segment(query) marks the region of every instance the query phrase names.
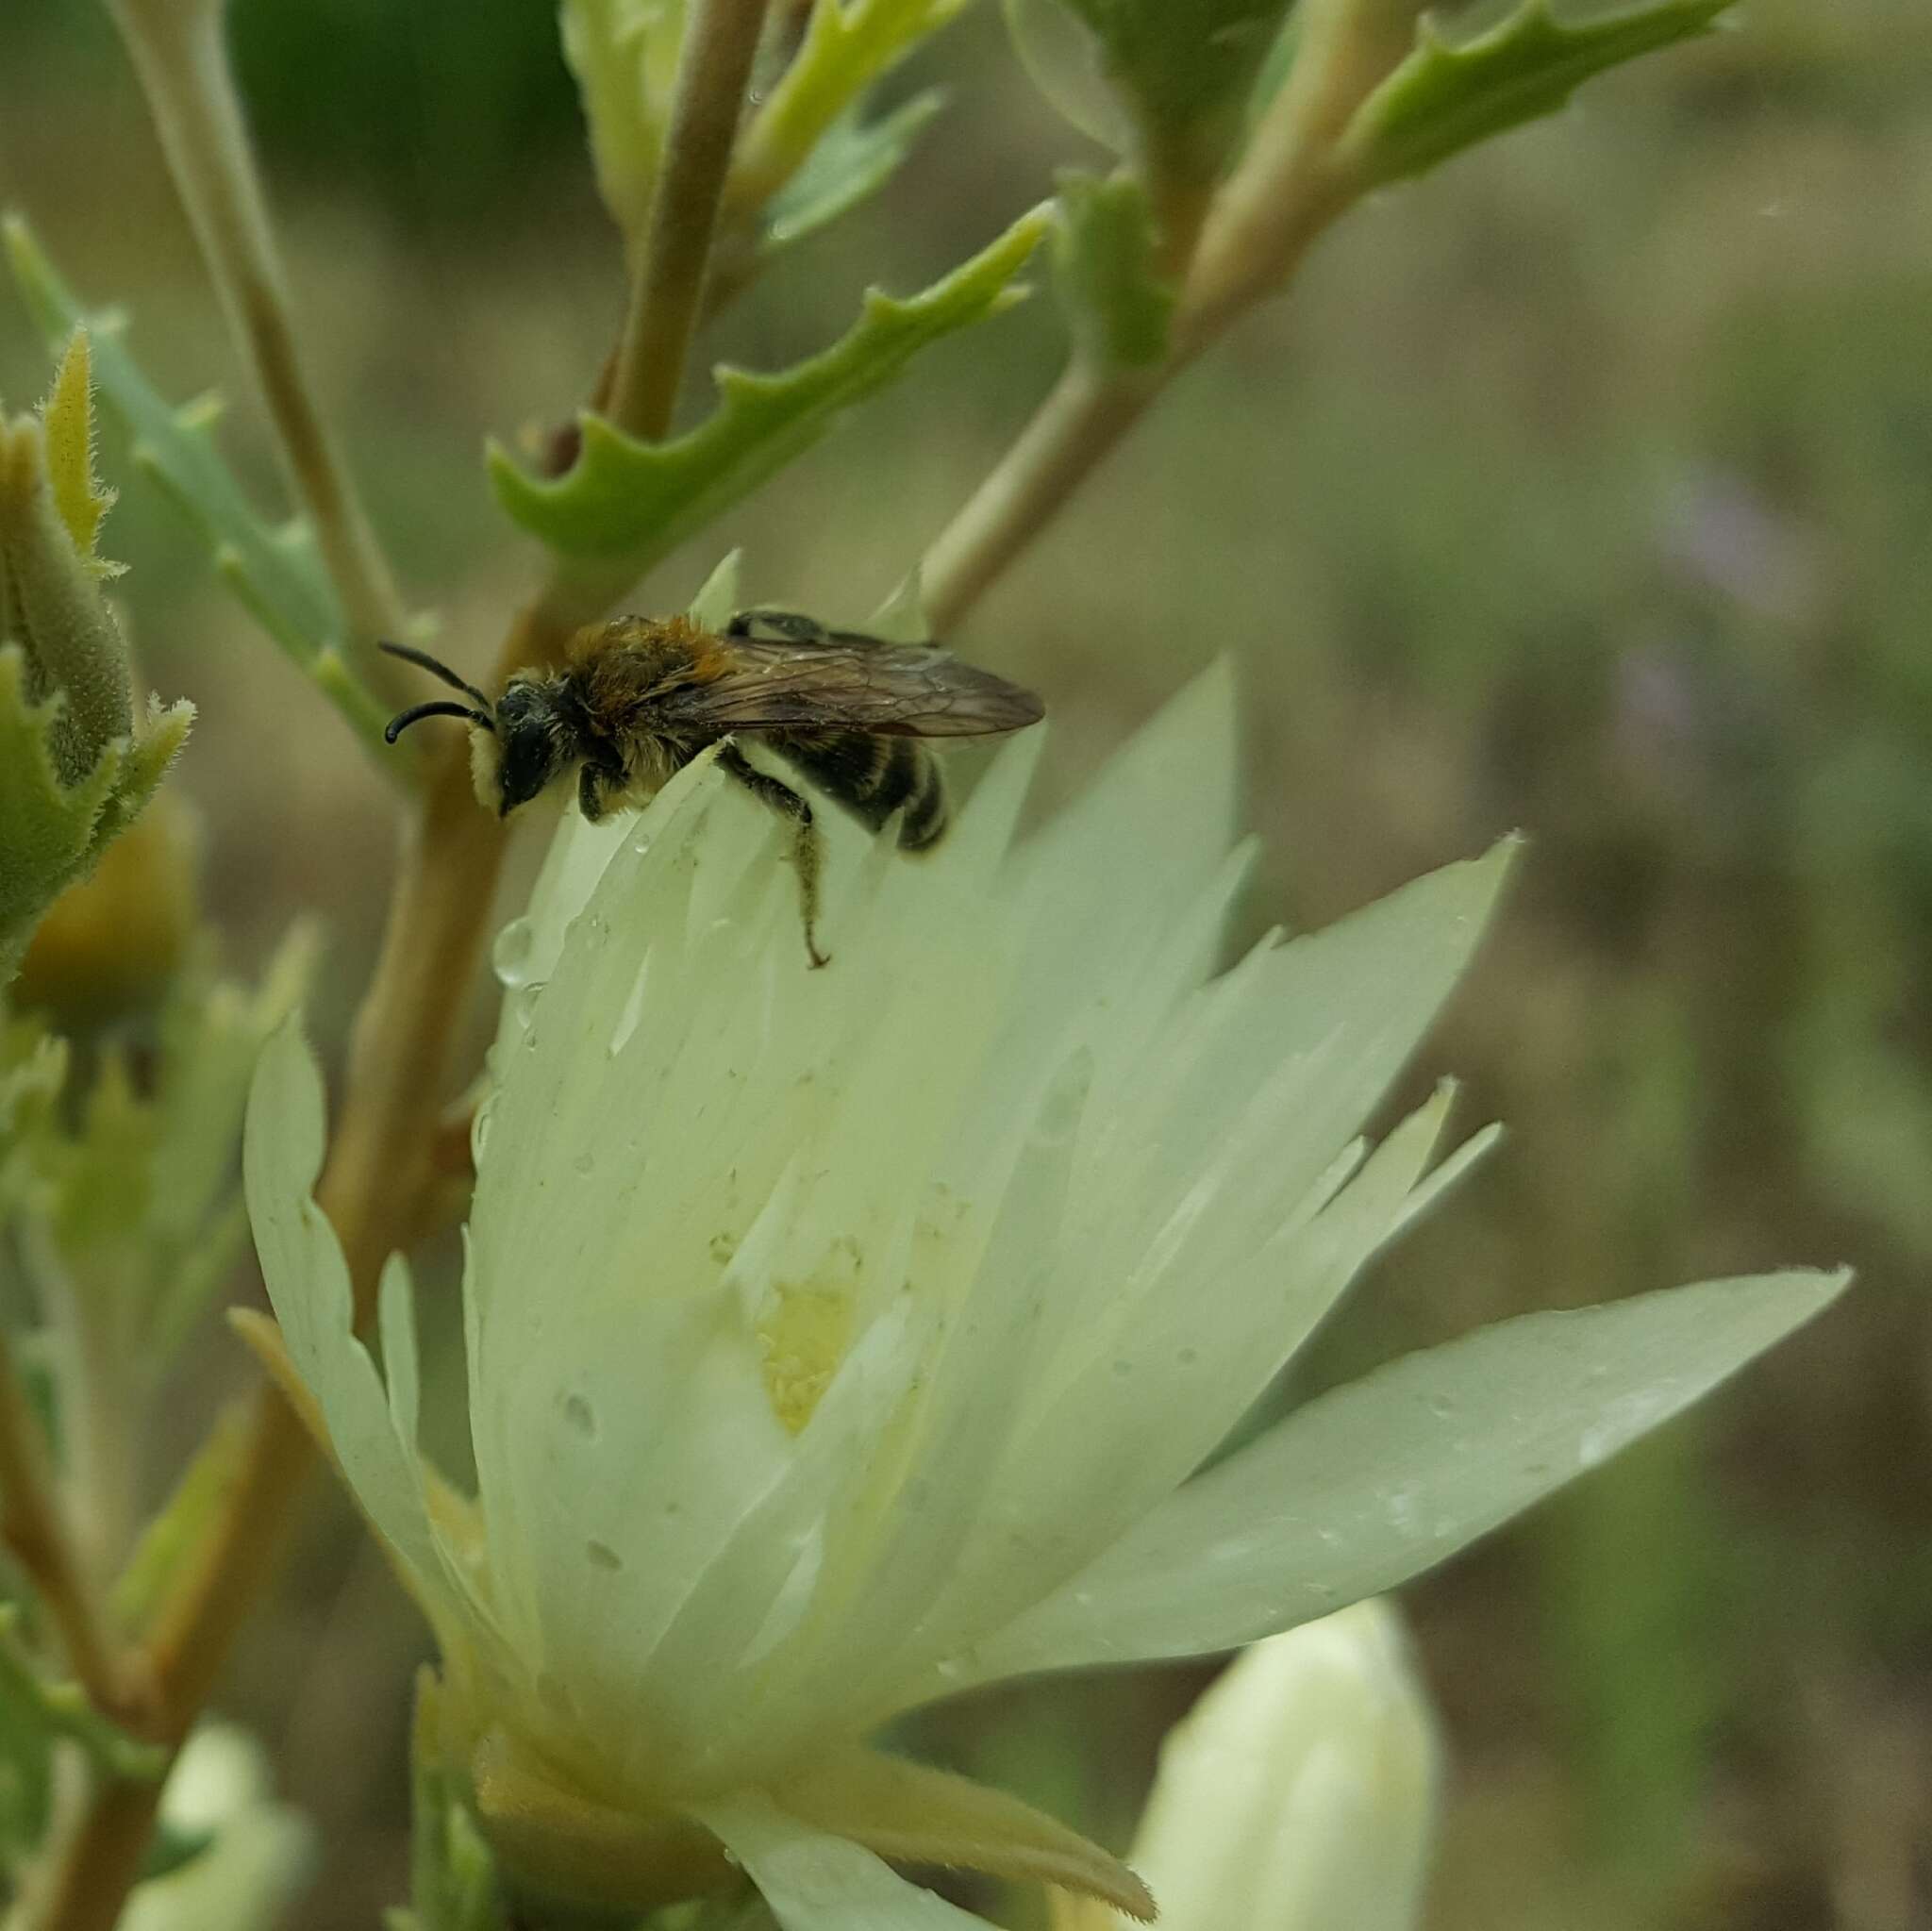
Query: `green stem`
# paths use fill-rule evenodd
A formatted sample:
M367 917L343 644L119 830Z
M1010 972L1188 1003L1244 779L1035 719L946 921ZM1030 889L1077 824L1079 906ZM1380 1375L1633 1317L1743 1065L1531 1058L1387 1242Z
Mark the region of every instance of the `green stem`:
M707 275L723 195L768 0L695 0L686 29L666 142L665 163L658 177L625 324L609 383L606 412L621 428L647 440L660 440L670 428L690 347L703 311Z
M223 0L107 0L148 102L167 162L195 233L232 335L250 368L267 410L290 483L313 525L322 558L341 600L359 670L381 689L391 686L393 667L373 649L375 639L401 634L407 617L386 559L317 406L302 365L285 280L243 116L223 44Z
M1100 371L1074 363L927 554L921 570L925 605L937 631L951 629L1053 519L1176 375L1254 306L1290 283L1312 243L1354 200L1357 186L1331 165L1336 142L1355 111L1412 46L1418 0L1310 0L1295 66L1235 172L1203 206L1181 179L1151 181L1150 192L1162 220L1161 264L1182 285L1167 360L1153 369Z

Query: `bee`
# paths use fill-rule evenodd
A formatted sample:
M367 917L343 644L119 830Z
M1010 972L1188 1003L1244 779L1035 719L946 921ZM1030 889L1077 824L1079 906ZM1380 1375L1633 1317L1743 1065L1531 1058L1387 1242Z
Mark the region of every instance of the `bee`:
M815 940L821 851L811 806L797 790L752 765L734 741L754 737L874 832L899 812L898 844L912 854L934 846L947 828L946 794L939 764L921 739L1004 734L1039 721L1044 708L1035 695L932 644L903 645L825 626L808 615L762 608L736 613L719 634L685 618L625 617L577 632L559 669L519 671L494 702L439 660L412 647L385 642L383 649L427 671L470 700L420 703L390 721L387 741L425 717L457 716L470 723L474 781L479 801L505 817L576 766L578 806L589 822L646 802L676 772L713 745L727 774L791 824L807 952L814 968L827 963Z

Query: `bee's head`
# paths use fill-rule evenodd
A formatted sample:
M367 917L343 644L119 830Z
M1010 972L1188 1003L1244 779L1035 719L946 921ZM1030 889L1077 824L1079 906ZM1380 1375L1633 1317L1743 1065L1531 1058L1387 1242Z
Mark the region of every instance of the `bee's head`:
M434 658L412 647L384 642L381 649L428 671L473 701L467 705L441 700L417 705L393 718L385 730L386 740L392 744L402 731L426 717L456 716L471 724L472 779L480 803L505 816L543 791L571 756L571 736L557 683L525 677L515 678L496 704Z
M556 778L571 756L570 734L557 692L548 682L513 680L495 707L494 731L488 738L479 732L473 740L473 771L479 798L504 815L535 798Z

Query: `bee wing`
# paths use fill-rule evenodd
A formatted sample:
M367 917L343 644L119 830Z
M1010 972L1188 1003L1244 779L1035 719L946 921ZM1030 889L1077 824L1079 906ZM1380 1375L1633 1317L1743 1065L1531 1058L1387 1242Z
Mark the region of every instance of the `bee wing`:
M1040 699L1015 684L969 665L937 645L896 645L845 632L811 641L734 638L720 641L728 667L714 679L682 689L663 701L667 714L715 730L852 730L873 734L943 737L1003 733L1037 722L1044 712Z

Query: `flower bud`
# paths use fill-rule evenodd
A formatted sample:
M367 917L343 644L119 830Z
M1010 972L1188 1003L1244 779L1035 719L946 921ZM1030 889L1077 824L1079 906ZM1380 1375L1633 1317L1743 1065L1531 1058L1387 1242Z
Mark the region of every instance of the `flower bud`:
M1371 1600L1251 1647L1208 1691L1163 1745L1158 1774L1130 1860L1156 1894L1163 1931L1401 1931L1418 1922L1433 1815L1438 1759L1432 1720L1392 1606Z
M98 586L105 570L93 556L93 536L111 499L92 479L86 337L75 337L41 415L0 421L0 640L19 643L26 653L26 695L39 702L58 691L64 702L48 725L48 740L59 776L71 786L92 772L109 744L132 735L127 654Z
M153 1008L162 1001L187 954L197 922L198 826L192 812L170 792L163 792L125 836L110 845L92 875L72 885L54 901L33 935L10 995L17 1008L46 1013L58 1032L70 1036L95 1031Z
M139 814L186 738L193 708L182 703L165 710L155 701L138 720L131 698L128 657L99 587L114 568L95 556L94 538L111 497L92 476L88 350L85 334L75 334L40 415L0 420L0 986L11 977L36 924L58 891L91 872L108 844Z

